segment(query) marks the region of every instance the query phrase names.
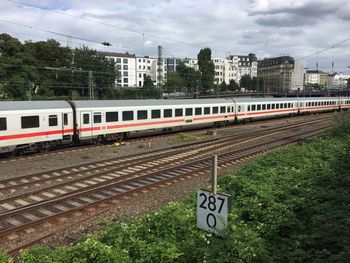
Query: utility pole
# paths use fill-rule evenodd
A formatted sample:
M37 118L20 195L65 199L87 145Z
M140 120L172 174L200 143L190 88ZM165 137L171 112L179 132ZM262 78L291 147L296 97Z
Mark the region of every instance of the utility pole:
M89 79L88 77L89 91L89 98L90 100L94 100L95 99L94 96L95 98L94 94L93 83L92 72L90 69L88 72Z
M157 69L158 77L157 75L159 94L159 95L160 100L163 96L162 86L163 78L163 64L162 47L160 46L158 46L158 54Z

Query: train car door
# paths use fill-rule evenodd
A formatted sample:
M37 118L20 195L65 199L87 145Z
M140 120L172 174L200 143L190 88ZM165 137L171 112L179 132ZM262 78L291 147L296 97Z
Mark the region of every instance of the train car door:
M68 123L68 114L66 113L62 113L62 125L61 123L62 127L62 135L64 136L66 132L64 131L67 129Z
M92 112L90 111L82 111L80 117L80 136L81 138L86 137L91 137L92 135Z

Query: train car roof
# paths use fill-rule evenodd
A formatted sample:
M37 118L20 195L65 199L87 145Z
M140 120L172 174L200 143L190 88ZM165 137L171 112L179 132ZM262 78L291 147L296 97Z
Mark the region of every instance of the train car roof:
M22 110L34 110L65 109L71 109L71 107L68 102L64 101L0 101L0 111Z
M233 98L233 100L237 103L260 103L258 102L266 103L271 102L290 101L296 101L299 99L297 98Z
M310 100L321 100L319 101L326 100L337 100L340 98L338 97L301 97L299 98L301 101Z
M232 99L222 99L217 99L171 99L157 100L153 99L145 100L106 100L86 101L88 100L80 101L72 101L76 108L104 107L122 107L145 106L155 106L178 105L191 105L206 104L229 103L233 103Z

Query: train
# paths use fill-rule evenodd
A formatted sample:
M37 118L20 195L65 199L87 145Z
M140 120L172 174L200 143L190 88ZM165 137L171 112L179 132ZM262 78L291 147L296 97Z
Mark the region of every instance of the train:
M81 101L77 100L67 101L0 101L0 154L21 154L31 152L44 152L56 147L68 145L75 145L87 142L101 143L100 142L121 140L130 137L144 136L150 134L160 134L166 132L174 132L188 130L201 127L222 126L238 122L245 122L257 119L330 111L350 110L350 97L323 97L311 98L300 97L298 98L245 98L164 100L115 100Z

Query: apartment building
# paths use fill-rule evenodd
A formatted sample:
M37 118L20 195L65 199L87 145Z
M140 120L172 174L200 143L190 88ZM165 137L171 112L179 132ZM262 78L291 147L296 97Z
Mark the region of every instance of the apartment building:
M116 71L117 69L120 73L120 78L117 80L116 85L122 87L133 87L137 85L136 78L136 58L135 54L123 53L119 53L103 52L102 54L111 61L115 62Z
M302 63L295 61L293 57L287 56L280 56L282 57L267 58L258 61L258 77L263 86L262 89L266 92L287 92L293 90L303 90L303 76L304 68Z
M252 77L257 77L257 68L258 64L255 54L250 53L248 56L240 55L231 55L226 58L212 58L214 65L214 71L215 69L214 82L216 84L220 84L224 81L227 85L231 79L238 83L243 75L248 75ZM186 58L183 61L186 66L199 70L198 61L197 59L191 59Z

